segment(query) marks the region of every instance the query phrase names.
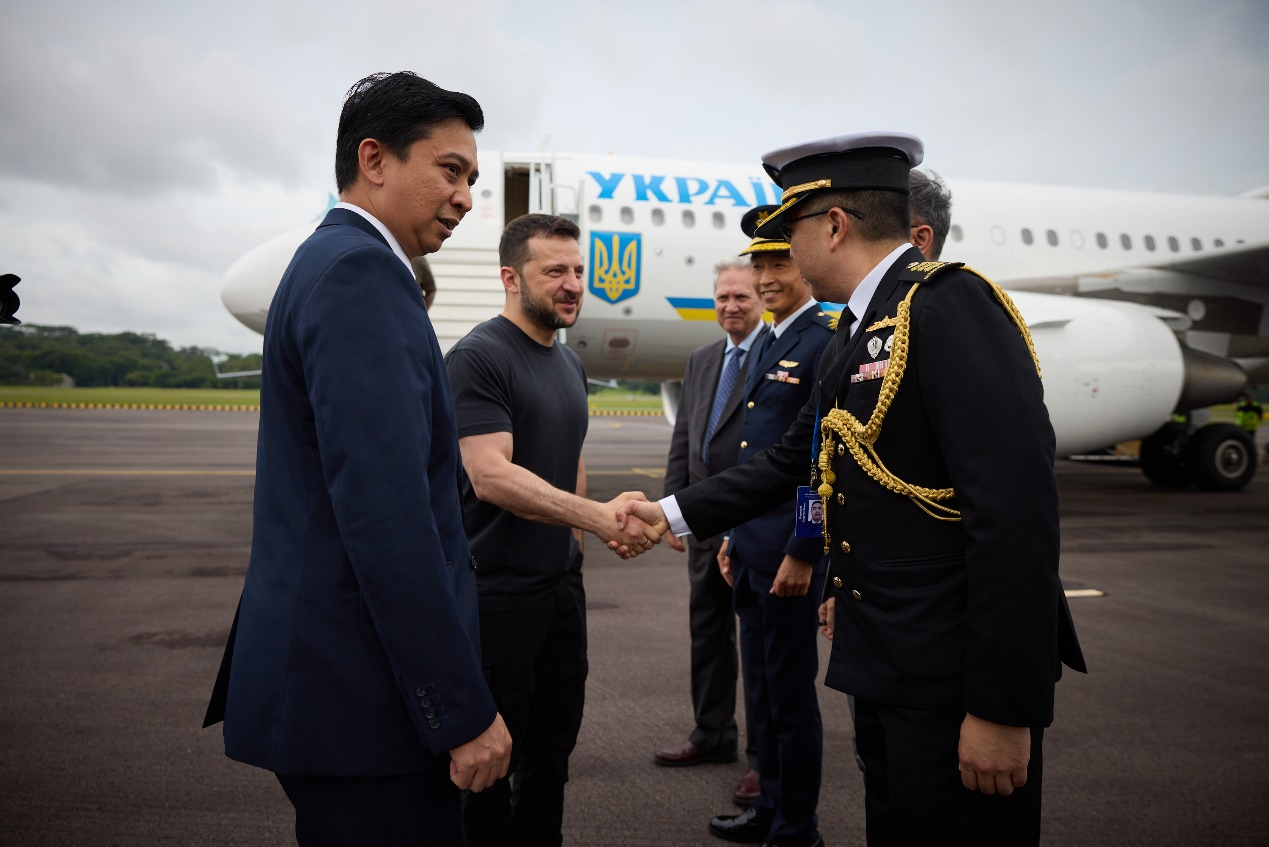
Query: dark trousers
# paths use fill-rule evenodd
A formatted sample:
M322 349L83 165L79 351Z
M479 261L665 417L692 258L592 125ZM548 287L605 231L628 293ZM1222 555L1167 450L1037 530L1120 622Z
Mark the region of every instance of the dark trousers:
M821 785L822 723L816 694L818 593L814 589L801 597L779 597L769 593L775 577L744 566L737 573L734 604L739 617L743 660L747 669L746 687L749 708L754 716L761 796L753 807L760 815L772 818L768 841L791 847L813 843L818 837L816 809Z
M369 844L398 847L459 847L462 841L460 791L449 781L449 756L436 756L434 768L427 774L403 776L367 777L277 776L295 810L297 843L302 847L358 847Z
M689 621L691 637L691 691L696 726L688 738L696 747L708 751L736 749L737 745L736 689L739 667L735 612L733 605L733 590L722 577L717 562L718 543L699 544L689 539L688 554L690 592ZM746 709L748 767L757 768L752 712Z
M930 846L1021 847L1039 844L1041 804L1043 728L1031 728L1031 752L1027 784L1008 796L989 796L964 788L960 778L958 748L963 711L901 709L856 698L855 728L859 754L863 760L866 791L867 841L870 847L925 847Z
M463 794L463 817L468 847L561 845L564 787L568 779L568 758L576 743L584 709L584 685L588 670L584 589L580 572L571 571L552 594L510 610L480 613L483 668L498 709L508 728L513 744L508 780L502 780L481 792Z

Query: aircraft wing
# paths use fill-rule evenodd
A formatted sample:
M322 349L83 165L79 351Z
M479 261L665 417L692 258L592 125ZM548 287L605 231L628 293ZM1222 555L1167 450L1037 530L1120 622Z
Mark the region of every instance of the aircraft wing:
M1194 254L1173 261L1148 264L1145 267L1224 282L1261 288L1269 288L1269 243L1254 245L1245 245L1219 249L1201 254Z

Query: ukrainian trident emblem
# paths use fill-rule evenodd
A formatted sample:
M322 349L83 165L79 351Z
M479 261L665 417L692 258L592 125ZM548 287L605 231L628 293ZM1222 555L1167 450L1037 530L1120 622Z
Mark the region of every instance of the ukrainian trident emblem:
M641 235L637 233L591 232L591 251L589 291L609 303L616 303L633 296L639 292L641 261Z

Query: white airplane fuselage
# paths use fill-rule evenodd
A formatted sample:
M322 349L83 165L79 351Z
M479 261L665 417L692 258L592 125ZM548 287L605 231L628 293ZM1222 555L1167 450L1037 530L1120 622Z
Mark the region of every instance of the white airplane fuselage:
M1269 242L1269 203L1261 199L1199 197L947 180L953 195L953 227L941 258L964 262L1010 289L1033 334L1044 372L1046 399L1063 456L1146 435L1168 418L1186 388L1187 368L1176 333L1181 330L1192 346L1251 363L1269 356L1269 291L1264 270L1217 280L1176 268L1226 252L1232 256ZM442 249L428 258L439 290L430 315L443 350L502 308L504 296L498 273L497 244L506 221L528 211L546 211L573 217L581 227L588 282L580 319L561 336L580 355L591 378L678 380L690 351L721 336L712 307L713 266L744 249L739 220L754 205L779 202L779 189L756 167L603 156L482 154L482 178L473 191L474 207ZM247 254L227 272L221 298L236 318L260 333L277 282L299 243L312 232L312 226L275 238Z

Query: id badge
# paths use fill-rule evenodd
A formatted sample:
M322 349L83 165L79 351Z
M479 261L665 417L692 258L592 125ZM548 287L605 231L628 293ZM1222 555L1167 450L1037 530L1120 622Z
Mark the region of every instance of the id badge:
M822 535L823 505L820 497L817 491L809 486L799 486L797 490L796 507L795 536L801 538L819 537Z

